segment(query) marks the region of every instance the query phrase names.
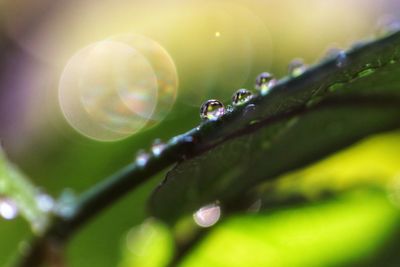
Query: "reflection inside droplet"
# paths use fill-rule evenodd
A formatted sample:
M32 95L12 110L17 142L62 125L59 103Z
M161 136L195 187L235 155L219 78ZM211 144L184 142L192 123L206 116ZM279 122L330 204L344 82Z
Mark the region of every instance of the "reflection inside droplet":
M196 224L200 226L201 227L210 227L217 223L220 218L221 214L221 210L220 206L215 203L212 204L208 205L207 205L201 208L193 214L193 218Z
M10 199L6 198L2 198L1 200L0 198L0 216L7 220L11 220L18 216L18 212L19 214L18 208L15 202Z

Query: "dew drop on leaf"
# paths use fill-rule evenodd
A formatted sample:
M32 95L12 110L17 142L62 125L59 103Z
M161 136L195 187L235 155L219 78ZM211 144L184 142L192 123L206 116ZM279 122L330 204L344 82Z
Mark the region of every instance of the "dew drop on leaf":
M306 66L303 59L299 58L295 58L289 63L288 68L288 72L291 77L297 77L304 73L306 69Z
M152 142L151 150L153 154L153 155L158 156L163 152L166 147L166 144L161 141L161 139L155 139L153 143Z
M271 87L275 85L276 81L273 76L273 75L267 72L264 72L259 75L258 75L256 79L255 88L260 91L261 94L264 95L268 93L271 88Z
M242 105L249 101L252 97L252 92L246 89L239 89L233 94L232 99L232 104L236 106Z
M201 108L200 109L200 117L204 120L208 120L213 121L217 120L225 113L225 109L224 105L220 101L213 99L212 100L208 100L202 104Z
M195 222L198 226L206 228L206 227L210 227L217 223L219 221L221 214L221 210L220 206L216 203L214 203L202 207L193 214L193 218Z

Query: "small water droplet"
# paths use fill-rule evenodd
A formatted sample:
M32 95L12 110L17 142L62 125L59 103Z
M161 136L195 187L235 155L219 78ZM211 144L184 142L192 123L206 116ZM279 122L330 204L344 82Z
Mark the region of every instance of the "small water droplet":
M166 144L161 141L161 139L155 139L151 147L151 152L152 150L153 155L157 156L161 155L161 154L164 150L166 148Z
M233 94L232 99L232 104L236 106L242 105L249 101L252 97L252 92L246 89L239 89Z
M261 94L264 95L268 93L272 87L276 84L276 80L274 79L273 75L267 72L264 72L259 75L258 75L256 79L255 88L260 91Z
M150 155L143 150L139 150L136 156L136 162L137 166L142 167L146 165L150 157Z
M225 110L224 105L219 101L214 99L210 99L203 103L200 109L200 115L201 119L206 120L215 121L219 119L223 114L224 116Z
M15 202L12 200L8 198L4 198L4 197L0 199L0 216L7 220L11 220L17 217L19 212L19 210Z
M49 212L53 210L55 204L53 198L47 194L41 193L36 197L36 199L39 209L43 211L44 212Z
M336 56L336 66L340 68L345 66L347 62L347 56L345 51L341 50L339 51L338 52Z
M218 203L213 203L202 207L193 214L193 218L196 224L204 228L213 226L215 224L219 221L221 214L221 209Z
M62 191L62 192L56 204L55 209L54 209L56 213L63 217L68 217L72 216L75 210L76 202L76 196L75 192L71 189L67 188Z
M289 75L293 77L297 77L303 74L305 71L307 67L306 66L303 59L299 58L295 58L289 63L288 67L288 71Z
M231 112L235 109L234 108L232 105L227 105L226 108L226 112L230 113Z

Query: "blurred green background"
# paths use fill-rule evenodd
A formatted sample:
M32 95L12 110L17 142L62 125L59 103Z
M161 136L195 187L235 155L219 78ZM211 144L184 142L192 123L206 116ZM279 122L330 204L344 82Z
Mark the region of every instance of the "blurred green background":
M395 0L330 0L290 1L264 0L210 1L133 1L128 0L100 1L5 0L0 2L0 140L10 160L17 164L32 181L55 198L67 187L79 193L135 159L136 151L149 147L155 138L166 140L199 124L199 107L203 101L212 98L228 100L237 88L253 89L255 77L261 72L268 71L279 77L287 76L287 65L293 58L302 57L308 65L317 62L329 48L347 48L361 40L374 38L380 24L400 17L400 3ZM238 215L222 220L183 262L183 266L399 266L400 258L397 254L400 219L398 207L400 190L400 133L396 132L374 137L306 169L282 177L280 187L283 193L293 190L303 192L311 200L309 204L295 204L282 208L259 213ZM60 79L69 60L81 49L89 45L122 34L145 36L154 41L169 54L177 74L176 99L170 99L167 105L174 105L161 118L121 140L103 142L78 133L65 118L59 104ZM162 266L173 252L171 233L159 222L147 218L145 203L151 191L164 178L162 173L100 215L77 234L68 246L66 257L69 266L77 267L96 266ZM10 221L0 219L0 264L5 265L24 244L20 242L32 235L29 225L21 217ZM328 200L314 200L313 195L326 189L334 189L338 196ZM154 58L155 62L164 62L159 58Z

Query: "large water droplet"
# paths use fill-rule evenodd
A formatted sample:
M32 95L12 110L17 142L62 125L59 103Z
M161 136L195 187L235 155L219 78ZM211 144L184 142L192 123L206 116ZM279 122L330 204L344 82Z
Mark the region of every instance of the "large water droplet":
M213 100L209 100L202 104L202 105L200 109L200 117L204 120L208 120L213 121L217 120L225 113L225 109L223 104L220 101L212 99Z
M306 69L306 66L303 59L299 58L296 58L291 61L288 66L288 71L289 75L293 77L297 77L304 73Z
M215 203L204 206L194 213L193 216L195 223L201 227L210 227L217 223L220 218L221 214L221 210L220 206L216 203Z
M161 141L161 139L155 139L151 147L151 152L152 150L153 155L157 156L161 155L161 154L164 150L166 148L166 144Z
M19 210L15 202L12 200L8 198L3 198L0 198L0 216L7 220L11 220L17 217L19 212Z
M136 156L136 162L137 166L142 167L146 165L150 157L150 155L143 150L139 150Z
M232 99L232 104L236 106L245 104L247 102L253 97L252 92L246 89L239 89L233 94Z
M260 91L261 94L264 95L268 93L272 86L273 86L276 84L276 80L274 79L273 75L267 72L264 72L259 75L258 75L256 79L255 88Z

